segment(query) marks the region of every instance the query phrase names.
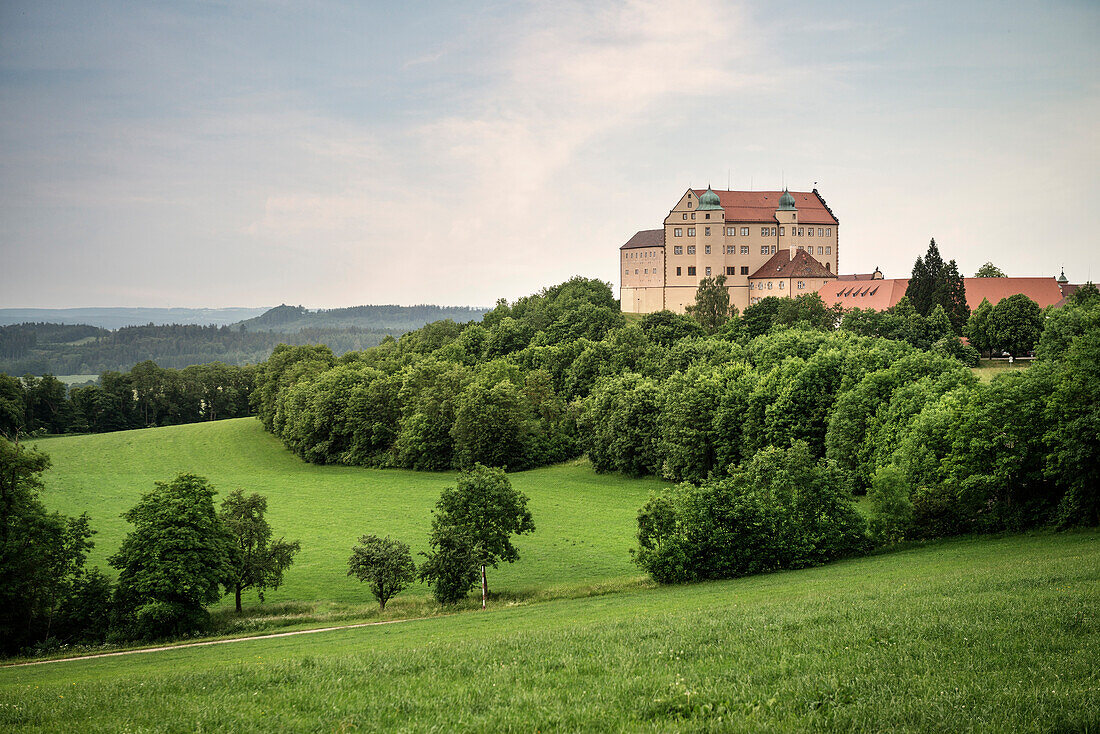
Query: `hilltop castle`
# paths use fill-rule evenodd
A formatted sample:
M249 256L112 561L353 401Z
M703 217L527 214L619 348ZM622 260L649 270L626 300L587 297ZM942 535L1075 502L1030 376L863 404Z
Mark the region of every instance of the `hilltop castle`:
M724 274L733 305L740 310L768 295L791 295L818 290L835 278L838 271L839 222L815 188L812 192L766 191L715 191L709 187L705 190L688 189L664 220L664 228L637 232L619 251L623 276L620 297L623 312L647 313L664 309L681 312L695 300L696 291L702 278Z

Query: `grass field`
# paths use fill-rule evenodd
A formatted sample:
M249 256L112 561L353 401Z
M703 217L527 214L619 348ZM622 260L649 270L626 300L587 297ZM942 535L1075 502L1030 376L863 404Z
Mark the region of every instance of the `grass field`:
M1095 731L1100 725L1100 533L1089 531L958 540L811 569L730 581L628 592L587 599L549 602L370 628L22 668L0 669L0 731L454 731L648 730L653 731Z
M1017 360L1011 363L1006 360L990 360L982 359L978 367L971 368L973 373L982 381L988 383L997 375L1005 372L1025 369L1031 364L1031 360Z
M53 466L44 476L46 505L70 515L89 511L96 545L89 562L106 568L106 558L115 551L130 526L119 516L158 480L168 480L185 470L207 477L223 496L235 488L268 496L268 517L276 533L301 541L302 549L282 588L267 595L268 601L324 602L327 606L374 603L367 588L346 576L346 561L359 534L391 535L410 544L414 552L426 550L432 509L443 487L453 484L455 475L312 465L301 462L251 418L190 425L39 440L37 445L52 456ZM490 589L520 594L560 586L586 585L640 575L628 556L636 530L636 513L651 490L664 486L662 482L596 474L586 461L509 475L514 485L529 496L537 532L517 539L521 560L489 573ZM427 587L418 585L397 599L428 595ZM255 593L246 594L246 603L256 602Z

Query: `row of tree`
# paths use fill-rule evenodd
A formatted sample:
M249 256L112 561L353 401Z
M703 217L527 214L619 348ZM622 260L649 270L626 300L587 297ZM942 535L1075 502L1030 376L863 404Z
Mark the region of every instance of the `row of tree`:
M69 389L53 375L18 378L0 374L0 434L13 439L20 435L39 433L75 433L100 432L169 425L247 416L251 413L250 400L254 377L254 367L237 367L216 362L188 367L181 370L160 367L151 361L144 361L126 373L104 372L97 383Z
M93 545L87 514L74 518L47 511L39 496L42 472L50 465L47 454L0 437L0 652L10 654L37 644L41 650L52 642L95 644L103 642L168 638L206 630L210 619L206 607L231 592L240 612L242 590L254 588L260 591L277 588L300 548L298 541L273 540L271 528L265 519L266 501L261 495L232 491L216 511L213 487L201 477L183 473L170 482L160 482L123 516L134 526L108 563L118 571L117 583L97 568L86 568L86 558Z

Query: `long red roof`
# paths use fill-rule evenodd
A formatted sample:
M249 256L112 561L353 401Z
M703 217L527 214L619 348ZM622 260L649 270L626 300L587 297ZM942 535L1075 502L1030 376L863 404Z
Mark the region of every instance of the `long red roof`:
M1035 301L1041 308L1058 304L1063 298L1062 290L1054 277L1011 277L1007 278L963 278L967 303L971 310L976 310L984 298L993 305L1010 295L1023 294ZM855 281L839 279L823 286L818 292L827 305L840 304L844 309L853 308L884 310L893 306L904 296L908 286L908 279L888 279L865 281Z
M724 211L724 220L728 222L768 222L773 224L776 220L775 213L778 208L783 191L727 191L715 190ZM798 214L798 224L837 225L838 221L829 210L820 196L815 192L803 192L791 191ZM692 189L697 197L705 193L706 189Z

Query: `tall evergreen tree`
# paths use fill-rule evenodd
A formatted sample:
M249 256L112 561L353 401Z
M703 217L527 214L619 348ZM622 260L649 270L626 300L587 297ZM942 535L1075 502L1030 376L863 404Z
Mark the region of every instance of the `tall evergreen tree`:
M933 238L923 259L918 257L913 269L906 293L916 312L927 317L937 304L943 306L956 333L960 335L969 315L969 309L966 303L964 282L953 259L945 264Z

